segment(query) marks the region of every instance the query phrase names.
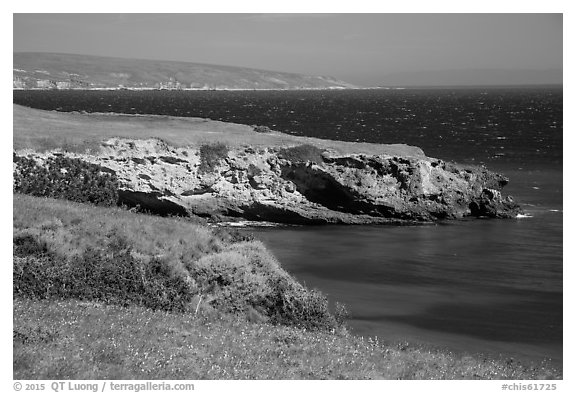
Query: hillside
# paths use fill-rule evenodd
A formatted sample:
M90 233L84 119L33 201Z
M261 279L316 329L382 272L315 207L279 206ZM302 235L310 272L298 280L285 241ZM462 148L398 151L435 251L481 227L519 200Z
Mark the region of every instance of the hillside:
M354 88L354 85L324 76L312 76L247 68L184 62L134 59L67 54L22 52L13 54L13 87L23 89L39 88L44 89L99 89L113 88L144 89L317 89Z
M226 380L333 379L561 379L563 374L546 363L525 364L506 358L497 359L453 353L436 348L352 336L341 324L346 318L345 307L330 307L324 294L301 285L260 242L237 233L213 229L183 219L153 217L113 207L93 206L66 201L15 194L13 202L13 242L14 246L13 289L13 379L103 379L134 380L217 379Z

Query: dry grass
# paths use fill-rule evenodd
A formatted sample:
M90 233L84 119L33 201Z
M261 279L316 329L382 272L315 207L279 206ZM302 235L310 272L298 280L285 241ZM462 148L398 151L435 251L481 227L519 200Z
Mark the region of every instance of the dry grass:
M34 109L13 105L13 150L27 149L40 150L51 150L56 148L69 149L73 151L94 150L99 146L101 141L114 137L141 139L159 137L173 147L197 146L218 143L226 143L231 149L238 146L267 147L283 147L307 144L344 153L386 154L398 156L423 156L422 151L418 148L402 145L386 145L322 140L314 138L298 137L276 132L264 133L255 132L251 126L195 118L106 114L63 113Z
M188 301L190 307L173 313L169 304L144 308L149 302L122 302L134 295L123 288L96 283L88 289L110 288L119 292L116 299L107 293L82 292L75 298L65 291L58 296L36 296L32 299L21 293L14 296L13 333L14 379L549 379L562 378L562 373L546 364L528 366L512 361L476 358L351 336L327 310L326 298L321 294L304 288L287 273L259 242L222 236L208 228L179 219L146 216L115 208L102 208L58 200L14 195L14 237L21 242L14 251L45 255L48 261L25 256L15 256L15 289L21 284L18 275L32 268L35 278L54 279L55 284L78 266L85 273L85 257L95 255L104 266L92 265L91 271L101 272L100 280L124 281L116 273L126 273L124 266L138 268L123 250L129 249L136 255L170 255L160 259L178 274L189 274L196 284L188 300L176 293L176 299ZM173 296L173 288L155 287ZM104 250L95 254L80 253L89 249ZM60 264L68 260L77 264Z
M279 263L260 242L227 236L211 229L179 218L164 218L133 213L117 208L105 208L21 195L14 195L14 292L15 296L42 299L84 299L124 305L143 305L155 309L192 312L203 298L202 307L247 318L253 318L277 324L293 325L314 329L331 329L339 326L337 319L329 312L327 298L317 291L307 289L282 269Z
M256 324L227 317L208 315L178 314L149 310L137 307L126 308L74 301L48 302L16 299L14 305L14 379L232 379L236 380L259 379L511 379L515 380L561 378L561 374L545 365L527 368L513 361L497 361L404 347L380 342L375 339L354 337L345 332L312 332L290 327Z
M141 214L135 214L120 208L101 208L60 200L45 198L37 198L14 193L13 218L14 237L23 234L35 235L49 245L49 250L68 257L78 255L89 248L104 248L115 239L105 234L115 233L126 238L135 253L150 256L158 255L169 256L175 260L198 257L208 253L223 249L224 245L214 236L210 228L192 223L184 219L158 217Z

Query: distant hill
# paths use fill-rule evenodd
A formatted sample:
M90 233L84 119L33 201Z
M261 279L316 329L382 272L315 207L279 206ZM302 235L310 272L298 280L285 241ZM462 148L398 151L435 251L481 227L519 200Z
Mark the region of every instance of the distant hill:
M21 89L68 89L72 88L83 89L125 88L132 89L142 88L171 89L326 89L355 88L356 86L330 77L305 75L228 66L183 62L131 59L68 54L19 52L13 54L13 87Z

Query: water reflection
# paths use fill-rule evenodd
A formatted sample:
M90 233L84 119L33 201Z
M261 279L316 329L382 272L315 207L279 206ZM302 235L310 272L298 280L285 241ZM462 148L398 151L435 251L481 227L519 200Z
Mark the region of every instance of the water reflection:
M411 227L393 226L300 227L254 230L257 237L263 240L279 259L285 268L310 287L315 287L330 295L330 299L347 303L352 313L351 326L356 333L444 346L461 351L507 353L532 359L551 358L561 363L562 349L562 227L561 215L535 213L534 218L527 220L480 220L453 222L449 224Z

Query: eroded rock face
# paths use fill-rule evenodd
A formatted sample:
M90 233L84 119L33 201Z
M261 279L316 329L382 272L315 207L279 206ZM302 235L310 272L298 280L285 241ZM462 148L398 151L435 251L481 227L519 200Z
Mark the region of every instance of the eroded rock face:
M278 157L278 148L260 148L244 147L231 150L217 161L210 172L199 171L201 159L199 150L195 148L173 148L156 139L130 140L113 138L104 143L98 155L68 154L74 157L98 164L114 172L122 184L121 197L123 202L154 212L168 214L197 215L218 220L244 219L288 223L348 223L352 224L421 222L461 218L466 216L504 218L516 216L521 210L514 201L501 195L501 189L509 180L482 167L465 167L423 156L407 157L356 154L342 155L328 151L323 154L321 162L290 160ZM41 161L52 153L18 152Z

